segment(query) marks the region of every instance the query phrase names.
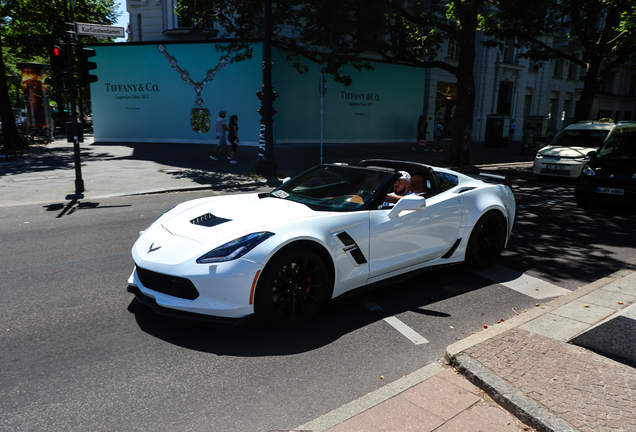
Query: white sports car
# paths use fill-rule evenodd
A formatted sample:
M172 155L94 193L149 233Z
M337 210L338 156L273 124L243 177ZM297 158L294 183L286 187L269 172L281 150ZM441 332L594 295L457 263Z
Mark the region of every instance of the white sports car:
M391 283L394 279L435 266L468 262L478 267L491 266L507 244L515 217L515 199L505 177L481 175L479 179L446 169L410 162L366 159L355 166L339 164L319 165L285 182L270 193L234 195L199 199L185 202L162 214L138 239L132 249L135 267L129 279L128 291L135 294L138 300L162 314L208 320L236 321L255 313L258 317L280 325L297 325L311 319L327 301L375 284ZM401 175L398 171L406 171L411 175L410 192L391 207L386 207L385 198Z

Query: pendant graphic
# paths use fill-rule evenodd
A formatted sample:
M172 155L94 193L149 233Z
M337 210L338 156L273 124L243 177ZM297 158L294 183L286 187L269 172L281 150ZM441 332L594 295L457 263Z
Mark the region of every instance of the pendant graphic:
M211 128L211 115L210 111L206 108L192 108L190 119L191 123L191 127L194 132L201 133L208 133Z
M211 124L212 120L210 111L203 107L204 102L201 97L201 93L204 87L208 82L213 80L219 70L227 65L235 50L230 50L226 55L221 57L217 66L213 69L207 71L205 79L199 83L192 80L188 71L179 67L176 59L167 53L165 45L161 44L157 46L159 52L163 54L172 68L176 69L182 80L191 85L194 89L196 94L195 107L191 111L190 120L192 130L197 133L208 133L211 128Z

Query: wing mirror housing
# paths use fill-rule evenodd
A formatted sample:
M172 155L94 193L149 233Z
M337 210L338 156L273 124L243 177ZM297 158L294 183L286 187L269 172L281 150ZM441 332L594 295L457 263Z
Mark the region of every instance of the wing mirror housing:
M395 205L391 210L388 215L391 219L392 218L398 217L400 213L405 211L422 210L426 209L426 199L417 195L408 195L401 198Z

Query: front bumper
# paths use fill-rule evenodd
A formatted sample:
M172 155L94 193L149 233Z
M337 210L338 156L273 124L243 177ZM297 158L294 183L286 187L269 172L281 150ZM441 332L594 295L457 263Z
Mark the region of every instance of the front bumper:
M238 324L245 320L248 317L236 318L227 318L201 314L189 312L163 307L158 304L154 298L145 295L137 286L129 285L127 289L128 292L134 294L137 300L141 303L153 309L157 313L166 316L181 319L209 322L215 322L229 324Z
M173 268L162 268L155 263L139 262L128 279L128 291L135 294L140 301L161 313L174 316L197 315L233 320L241 319L254 313L253 296L258 276L264 266L245 259L238 259L233 261L211 265L185 265L177 271ZM156 277L149 279L146 275L140 278L140 273L153 273ZM156 282L166 279L175 281L167 285ZM146 287L142 280L151 285Z
M577 181L575 185L575 197L578 202L589 202L609 204L615 204L629 206L636 206L636 185L632 182L621 182L603 181L603 179L592 179L586 176L581 176ZM623 194L619 194L599 193L598 191L603 188L608 189L619 189L623 191Z

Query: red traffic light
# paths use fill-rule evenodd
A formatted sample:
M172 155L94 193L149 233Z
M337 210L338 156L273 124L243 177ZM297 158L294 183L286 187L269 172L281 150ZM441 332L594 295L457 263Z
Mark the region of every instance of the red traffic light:
M55 57L61 57L62 55L62 51L60 47L58 46L53 46L52 49L52 55Z

